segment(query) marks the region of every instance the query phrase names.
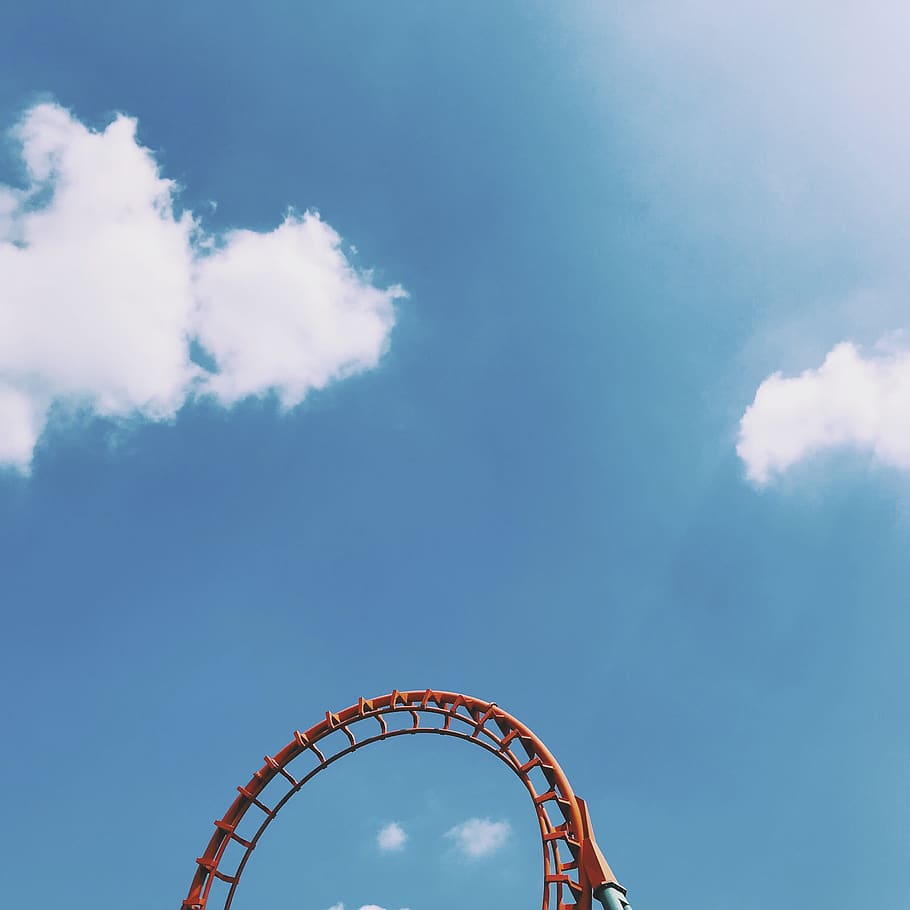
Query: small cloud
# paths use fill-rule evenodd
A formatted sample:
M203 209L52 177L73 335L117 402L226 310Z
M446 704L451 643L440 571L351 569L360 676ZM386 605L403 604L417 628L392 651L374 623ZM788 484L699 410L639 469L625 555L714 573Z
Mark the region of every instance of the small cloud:
M837 345L829 352L821 366L788 378L777 372L762 382L741 420L737 452L744 463L749 480L761 485L816 453L837 448L849 448L870 453L881 464L910 471L910 354L905 351L882 351L866 356L853 344L845 342Z
M369 904L371 905L362 905L358 910L386 910L378 905ZM344 910L344 905L340 902L327 909L330 910ZM401 910L408 910L408 908L401 908Z
M401 851L404 847L407 840L407 835L403 828L396 822L390 822L381 829L377 836L377 844L382 851L388 852Z
M489 819L472 818L450 829L445 836L455 841L457 849L469 859L478 859L492 854L500 849L504 845L510 834L511 830L509 823L505 821L493 821Z

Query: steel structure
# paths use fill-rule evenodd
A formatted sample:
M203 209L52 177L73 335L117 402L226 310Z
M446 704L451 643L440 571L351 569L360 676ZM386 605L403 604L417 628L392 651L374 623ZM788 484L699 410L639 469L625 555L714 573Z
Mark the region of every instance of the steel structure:
M369 700L361 698L357 704L336 713L327 711L324 719L304 732L295 731L293 739L273 756L265 756L263 766L255 772L216 825L204 853L196 860L197 868L181 910L229 910L246 864L265 830L288 800L318 773L341 758L369 744L400 736L430 734L454 737L482 747L508 765L528 790L538 819L543 848L543 887L542 910L590 910L595 897L609 910L630 910L625 895L596 843L583 799L578 798L551 752L529 728L495 704L461 694L426 689L422 691L397 691ZM223 894L216 896L211 888L220 881Z

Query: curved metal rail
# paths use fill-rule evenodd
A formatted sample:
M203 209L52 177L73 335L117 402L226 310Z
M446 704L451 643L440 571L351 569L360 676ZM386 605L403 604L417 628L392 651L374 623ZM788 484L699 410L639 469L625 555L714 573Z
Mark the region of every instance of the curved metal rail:
M369 744L403 735L432 734L454 737L479 745L507 764L521 780L531 796L539 824L543 851L543 887L542 910L590 910L593 896L615 910L628 907L624 893L595 842L583 800L576 796L559 764L539 738L522 723L493 703L464 695L427 689L423 691L397 691L369 700L360 698L357 704L336 713L326 712L325 718L305 732L295 731L293 739L273 756L268 756L246 785L238 787L238 795L221 819L215 821L215 830L203 854L196 860L197 868L181 910L207 910L214 883L221 882L227 886L226 896L213 905L229 910L243 871L256 845L276 814L310 779L341 758ZM404 726L392 728L392 715L406 715ZM297 765L307 758L311 766L302 774ZM241 823L250 830L245 838L238 833ZM344 738L335 737L329 749L327 739L340 732ZM239 852L239 860L228 855Z

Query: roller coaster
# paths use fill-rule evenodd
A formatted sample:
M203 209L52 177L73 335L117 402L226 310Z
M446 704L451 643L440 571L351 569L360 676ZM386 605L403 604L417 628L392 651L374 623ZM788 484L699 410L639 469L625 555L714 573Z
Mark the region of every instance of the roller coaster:
M230 910L243 872L259 840L282 807L316 775L340 759L368 745L401 736L428 734L453 737L479 746L506 763L522 782L531 797L539 825L543 858L542 910L590 910L595 899L607 910L631 910L625 894L597 844L585 802L575 794L565 774L550 751L528 727L494 703L461 694L427 689L420 691L395 691L370 700L362 698L354 705L337 712L327 711L324 718L304 732L295 731L291 741L273 755L265 755L263 766L244 784L223 816L214 823L215 830L201 856L196 859L195 875L180 910Z

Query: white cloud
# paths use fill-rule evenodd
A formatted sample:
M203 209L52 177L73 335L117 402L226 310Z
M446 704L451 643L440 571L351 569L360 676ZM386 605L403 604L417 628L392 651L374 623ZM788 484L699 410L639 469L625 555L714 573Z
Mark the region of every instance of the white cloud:
M399 851L403 849L407 840L407 835L403 828L396 822L391 822L383 827L379 832L377 836L377 843L380 849L387 852Z
M362 905L358 910L384 910L386 909L376 905ZM327 909L330 910L344 910L344 905L340 902ZM401 908L401 910L408 910L408 908Z
M510 834L511 829L509 823L505 821L493 821L489 819L472 818L448 830L446 836L454 841L458 850L471 860L487 856L497 851L504 845Z
M315 215L307 212L302 219L291 216L268 235L247 230L228 233L223 247L198 260L195 287L198 303L195 327L198 340L217 362L219 371L206 377L205 386L225 404L275 389L286 407L300 403L309 391L351 374L375 367L383 351L394 320L391 301L402 292L377 288L351 267L342 250L340 236Z
M749 478L761 484L812 454L835 447L849 447L869 452L881 463L910 470L910 353L895 351L865 356L851 343L841 343L832 350L818 369L808 370L793 378L786 378L777 372L760 385L753 402L742 417L737 452L744 462Z
M356 270L343 252L339 235L314 213L290 214L273 232L233 231L221 236L206 233L190 212L175 213L176 185L162 176L152 153L136 141L136 120L120 115L102 131L91 130L58 105L42 103L29 110L11 134L20 149L28 181L24 190L0 186L0 463L27 470L52 407L113 418L169 419L193 396L207 395L227 406L247 397L274 393L286 408L300 403L309 392L341 378L375 367L386 347L394 319L394 302L404 291L374 286L371 273ZM204 348L215 369L203 369L189 356L192 342Z

